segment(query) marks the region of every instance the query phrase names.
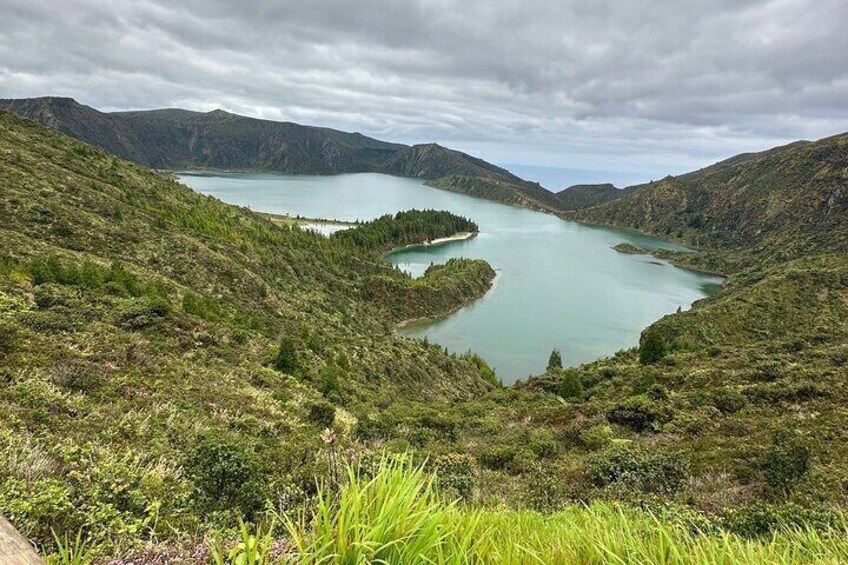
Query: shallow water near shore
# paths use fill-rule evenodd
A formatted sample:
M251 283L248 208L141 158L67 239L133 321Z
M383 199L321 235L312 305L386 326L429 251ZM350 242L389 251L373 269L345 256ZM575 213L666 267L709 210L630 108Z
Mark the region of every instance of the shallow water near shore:
M495 286L486 296L445 318L407 325L400 331L404 335L428 339L455 352L474 351L485 357L505 384L544 371L551 348L560 348L566 365L578 365L636 345L642 330L654 321L718 290L721 278L678 268L650 256L621 254L610 248L624 241L643 249L681 249L675 244L630 232L566 222L550 215L425 187L422 181L376 174L358 174L320 177L237 173L229 174L180 175L181 181L198 191L257 211L350 221L373 219L383 214L416 208L444 209L473 219L481 228L476 237L443 245L410 248L386 256L387 260L417 277L432 263L441 263L452 257L485 258L499 272Z

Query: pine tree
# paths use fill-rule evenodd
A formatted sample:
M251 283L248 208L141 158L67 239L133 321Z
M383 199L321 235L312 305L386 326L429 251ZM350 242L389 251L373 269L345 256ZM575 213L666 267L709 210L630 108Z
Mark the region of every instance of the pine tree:
M562 359L560 351L557 349L553 349L550 355L547 367L547 371L549 372L561 369L562 367Z

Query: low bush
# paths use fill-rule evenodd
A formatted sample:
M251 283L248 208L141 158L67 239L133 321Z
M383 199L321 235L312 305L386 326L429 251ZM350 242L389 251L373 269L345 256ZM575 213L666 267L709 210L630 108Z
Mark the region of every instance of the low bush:
M622 487L635 492L671 495L681 490L688 480L690 467L680 454L663 452L652 454L626 446L617 446L590 458L588 466L589 475L595 486L603 488L611 486Z
M776 434L773 438L772 443L760 459L760 464L766 483L775 494L784 495L790 492L805 476L810 469L812 458L811 450L804 439L792 432L783 431Z
M662 403L652 399L645 395L639 395L628 399L616 405L607 412L607 419L611 422L628 428L636 432L642 432L655 429L660 425L671 420L672 415L670 409Z
M470 455L459 453L449 453L435 456L429 466L436 475L438 488L450 497L456 497L465 499L470 498L477 484L477 477L475 471L476 466L474 460Z
M331 428L334 422L336 410L335 406L328 402L322 401L318 401L310 404L308 410L308 421L320 428Z

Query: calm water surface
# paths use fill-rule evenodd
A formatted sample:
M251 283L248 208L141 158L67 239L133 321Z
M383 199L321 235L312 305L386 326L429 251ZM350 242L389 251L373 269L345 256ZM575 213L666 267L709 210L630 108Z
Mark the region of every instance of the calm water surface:
M652 322L715 291L722 281L716 277L679 269L648 256L622 255L610 247L624 241L643 248L678 248L674 244L633 233L566 222L552 216L425 187L422 181L375 174L359 174L322 177L257 174L225 174L217 175L181 175L181 181L200 192L259 211L344 220L369 220L386 213L415 208L446 209L473 219L480 227L480 234L471 240L425 249L420 248L392 254L386 259L418 277L431 262L441 263L452 257L484 258L499 272L495 285L485 297L446 318L405 328L404 335L427 338L458 353L471 349L485 357L506 384L543 371L552 347L561 349L566 365L578 365L636 345L641 331Z

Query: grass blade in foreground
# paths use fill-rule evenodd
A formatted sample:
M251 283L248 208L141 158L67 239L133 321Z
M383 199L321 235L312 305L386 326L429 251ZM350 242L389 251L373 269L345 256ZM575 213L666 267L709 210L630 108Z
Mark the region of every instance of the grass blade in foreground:
M848 562L848 541L842 532L784 531L762 540L750 540L729 533L693 534L690 525L613 504L596 503L588 507L576 506L549 516L529 511L493 510L473 510L442 501L436 492L433 478L411 463L384 461L373 478L367 478L353 469L348 470L347 481L337 494L322 488L318 505L311 518L288 524L302 563L361 564L365 563L424 564L502 563L508 564L556 563L603 564L611 563L680 565L703 564L835 564Z

